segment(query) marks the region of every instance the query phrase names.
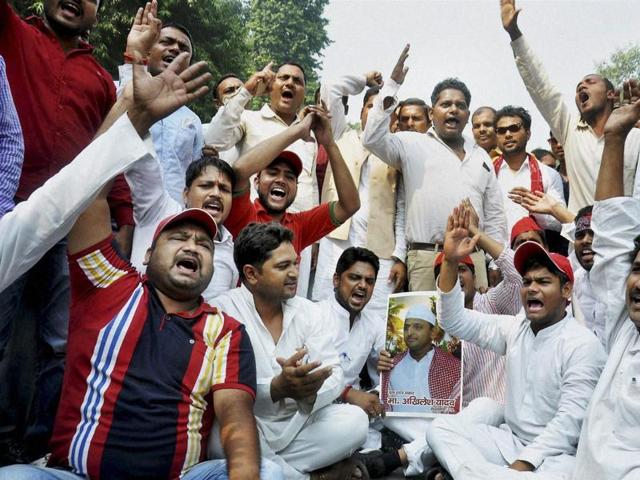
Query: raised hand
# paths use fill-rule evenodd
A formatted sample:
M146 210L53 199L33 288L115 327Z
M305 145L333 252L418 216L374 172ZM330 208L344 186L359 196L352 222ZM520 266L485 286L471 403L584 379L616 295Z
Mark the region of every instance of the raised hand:
M461 207L466 211L468 211L469 215L469 222L468 227L470 235L475 235L479 229L479 217L469 198L465 198L461 203Z
M622 137L626 137L629 132L640 119L640 86L638 80L631 79L623 82L622 92L616 89L616 95L621 98L619 107L613 110L605 125L604 130L604 135L614 135Z
M254 96L260 96L270 89L270 87L275 77L275 74L272 69L273 62L269 62L263 69L253 74L245 83L245 88Z
M370 71L365 74L366 78L366 85L369 87L382 87L384 83L382 73L378 71Z
M469 236L469 220L470 214L468 210L461 206L454 208L452 214L448 217L447 227L444 238L443 251L447 260L458 263L464 257L473 253L480 235L478 234L471 238Z
M522 34L518 25L518 16L522 9L517 9L515 0L500 0L501 16L503 27L508 34L509 34L512 41L518 39Z
M305 363L304 359L308 352L305 348L300 348L296 353L287 359L277 358L278 363L282 366L282 372L272 380L271 389L272 400L277 401L284 398L292 398L296 400L304 400L311 396L316 395L324 382L332 373L332 367L317 368L321 366L321 362L315 361Z
M410 45L406 44L402 51L398 60L391 73L390 78L394 80L396 83L401 84L403 83L407 73L410 67L405 66L405 62L407 58L409 53Z
M140 7L137 12L130 31L127 38L126 52L131 55L137 55L141 59L146 58L154 44L158 41L160 34L162 23L157 17L157 0L152 0L151 2L147 2L144 7Z
M524 187L516 187L510 191L508 195L511 200L526 209L531 213L544 214L552 214L554 206L558 203L554 198L542 192L532 192L528 189Z
M133 75L132 88L133 104L128 110L129 116L139 133L144 133L156 122L172 113L180 107L201 97L208 92L207 84L212 78L205 61L198 62L188 67L188 52L183 52L175 58L167 68L160 74L153 77L139 64L133 64Z
M312 129L316 139L320 145L326 146L332 144L334 140L331 124L331 117L323 100L320 105L308 106L309 110L313 115L313 120Z

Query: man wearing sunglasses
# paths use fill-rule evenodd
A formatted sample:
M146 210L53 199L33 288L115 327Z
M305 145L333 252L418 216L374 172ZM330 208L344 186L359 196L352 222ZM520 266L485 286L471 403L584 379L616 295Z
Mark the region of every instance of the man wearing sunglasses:
M529 212L518 203L519 197L510 192L517 187L523 187L532 192L544 192L565 206L561 177L556 171L537 160L534 155L527 152L526 148L530 136L531 118L527 110L521 107L505 106L497 112L495 127L498 148L503 153L494 160L494 167L503 195L504 205L509 231L521 218L529 216ZM561 231L561 223L551 215L539 214L533 214L537 223L545 230Z

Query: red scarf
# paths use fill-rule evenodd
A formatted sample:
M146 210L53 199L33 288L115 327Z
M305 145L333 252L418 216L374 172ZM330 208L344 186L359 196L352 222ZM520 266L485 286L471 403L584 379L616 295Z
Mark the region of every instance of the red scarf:
M544 192L542 177L540 166L537 159L532 155L527 153L528 157L531 181L530 191L534 192L538 191L540 192ZM501 155L494 160L494 167L496 176L499 176L499 172L502 165L504 161L504 157L505 156Z

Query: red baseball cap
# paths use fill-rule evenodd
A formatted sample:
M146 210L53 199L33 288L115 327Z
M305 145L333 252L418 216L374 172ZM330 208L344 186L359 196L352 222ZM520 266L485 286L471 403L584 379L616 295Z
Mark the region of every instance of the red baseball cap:
M513 225L511 233L510 244L512 245L517 236L523 233L531 231L543 232L543 230L535 220L532 216L528 216L522 218L517 222Z
M526 261L532 257L540 257L547 261L551 262L557 269L566 274L570 282L574 283L574 276L572 267L568 258L562 255L555 253L551 253L544 249L538 242L528 241L520 245L515 252L514 259L514 266L521 276L525 274L524 268Z
M182 221L189 220L202 226L213 239L217 236L218 230L216 222L212 216L205 210L198 208L188 208L177 214L168 217L164 219L158 224L153 237L153 242L155 242L161 233L170 226Z
M275 163L279 161L283 161L287 163L293 170L297 178L301 174L303 167L302 161L298 155L294 152L289 150L285 150L276 157L271 164Z
M475 268L474 262L473 262L472 258L468 255L460 259L459 263L463 263L471 267ZM445 253L441 252L436 256L434 263L434 268L438 267L439 266L443 263L444 259L444 254Z

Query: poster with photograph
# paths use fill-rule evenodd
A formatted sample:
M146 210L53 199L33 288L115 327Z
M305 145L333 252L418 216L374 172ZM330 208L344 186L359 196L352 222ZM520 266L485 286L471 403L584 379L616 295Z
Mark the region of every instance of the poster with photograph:
M438 295L436 291L402 293L389 295L387 311L387 324L385 348L392 357L393 367L389 372L381 373L381 397L387 416L401 416L432 417L438 414L455 414L460 410L462 390L462 359L456 356L460 350L458 342L449 336L440 328L437 318Z

